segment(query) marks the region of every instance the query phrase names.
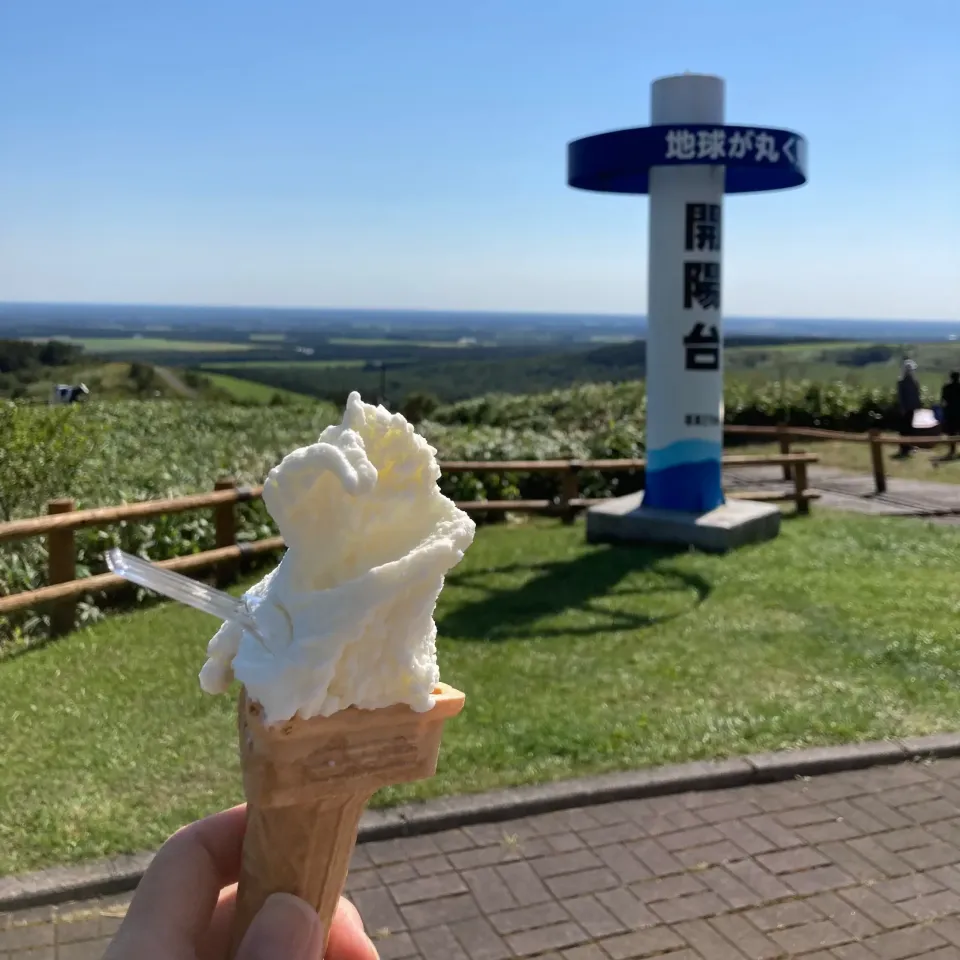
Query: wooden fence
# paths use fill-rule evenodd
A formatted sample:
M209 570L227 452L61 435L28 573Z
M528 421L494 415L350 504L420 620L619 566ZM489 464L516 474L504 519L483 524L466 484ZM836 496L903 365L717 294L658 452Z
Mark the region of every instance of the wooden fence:
M793 427L788 425L770 426L750 426L726 425L723 430L727 436L755 437L762 442L779 442L781 455L790 453L792 442L802 440L831 441L869 445L871 454L871 463L876 493L886 493L887 485L883 449L890 446L900 446L906 442L913 446L931 448L943 443L953 443L956 438L945 436L913 436L906 438L896 435L886 435L877 430L860 433L838 431L816 428ZM784 477L789 478L789 467L785 467Z
M0 616L41 605L50 605L51 634L60 635L74 628L77 600L84 595L114 591L129 583L111 572L77 579L74 530L207 509L214 510L215 549L158 562L159 566L180 572L213 571L221 586L235 578L241 558L278 551L285 546L281 536L237 543L235 504L261 498L263 486L239 486L230 478L219 479L214 491L181 497L78 510L71 498L49 501L47 515L0 523L0 543L46 536L48 552L48 586L0 597ZM560 495L554 500L459 501L458 506L471 514L509 511L544 513L571 522L579 511L603 500L580 498L579 476L582 471L639 472L647 468L644 458L605 460L503 461L449 461L441 464L442 473L548 473L560 476ZM766 499L795 501L799 513L806 513L817 494L807 488L807 466L818 458L804 453L789 453L776 457L724 456L725 466L743 467L781 465L793 480L792 492L764 491L749 496Z

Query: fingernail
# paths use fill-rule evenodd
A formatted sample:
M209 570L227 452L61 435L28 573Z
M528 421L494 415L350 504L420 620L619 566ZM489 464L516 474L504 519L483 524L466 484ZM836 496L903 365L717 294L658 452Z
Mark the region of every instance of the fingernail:
M275 960L280 957L292 960L321 960L324 938L323 926L316 911L300 898L290 894L278 893L269 897L249 928L238 956L238 960Z

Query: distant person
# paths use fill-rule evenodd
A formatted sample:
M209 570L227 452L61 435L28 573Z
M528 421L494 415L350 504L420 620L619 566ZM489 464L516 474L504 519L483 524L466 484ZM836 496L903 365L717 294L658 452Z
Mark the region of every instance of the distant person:
M900 434L903 439L909 436L913 433L913 416L921 407L920 387L915 375L917 365L913 360L908 359L903 362L902 375L898 382L898 398L900 414ZM912 448L909 443L902 443L900 447L899 456L905 459L911 455Z
M940 399L942 410L942 418L943 430L952 439L947 457L951 459L956 457L957 438L960 433L960 372L954 371L950 373L948 382L942 387Z

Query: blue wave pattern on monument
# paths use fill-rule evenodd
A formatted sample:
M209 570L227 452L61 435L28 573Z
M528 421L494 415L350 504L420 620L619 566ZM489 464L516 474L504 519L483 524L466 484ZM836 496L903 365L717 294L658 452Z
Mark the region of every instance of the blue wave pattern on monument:
M643 506L651 508L673 510L694 513L705 513L724 504L721 477L722 443L699 439L676 442L664 448L647 452L647 469Z

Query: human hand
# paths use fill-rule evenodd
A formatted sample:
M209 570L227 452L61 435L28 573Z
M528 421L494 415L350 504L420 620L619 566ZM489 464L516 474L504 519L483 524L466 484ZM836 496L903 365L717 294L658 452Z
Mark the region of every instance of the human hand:
M193 823L177 832L162 846L141 881L122 924L103 960L225 960L229 945L245 826L245 806L242 805ZM270 897L250 926L235 960L321 960L324 933L317 914L304 902L286 893ZM364 931L358 912L348 901L341 899L330 928L326 960L378 960L377 951Z

